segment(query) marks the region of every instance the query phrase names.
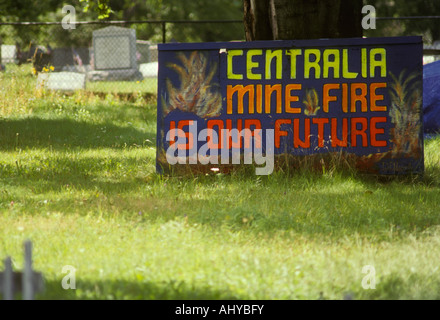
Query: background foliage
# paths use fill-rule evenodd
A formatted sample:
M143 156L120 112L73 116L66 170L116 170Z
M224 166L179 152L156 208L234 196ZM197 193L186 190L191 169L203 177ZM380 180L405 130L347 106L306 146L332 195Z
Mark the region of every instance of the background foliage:
M99 9L100 1L82 1L76 0L72 4L76 9L76 21L105 20L147 20L151 21L162 20L242 20L242 5L240 0L227 1L223 0L199 0L191 1L169 0L160 0L108 1L109 9L107 18L104 9ZM49 41L52 46L85 46L91 41L91 30L103 27L101 25L89 26L77 26L78 32L72 32L62 29L61 26L4 26L0 28L0 35L6 43L13 43L17 40L22 43L28 43L32 40L44 44ZM186 42L201 41L242 40L244 30L240 23L232 24L219 24L213 23L208 25L190 24L167 24L167 39ZM46 2L42 5L37 5L37 1L31 0L17 0L17 2L0 3L0 22L35 21L59 21L63 19L62 7L67 4L63 1L53 0ZM138 39L162 42L162 27L160 23L155 24L146 24L126 25L136 29ZM39 7L35 11L33 7Z
M369 0L364 2L375 6L378 17L397 17L420 16L440 16L440 1L436 0L379 0ZM378 29L374 31L368 31L366 35L378 36L386 34L390 36L403 35L423 35L425 42L432 42L436 40L440 40L440 19L416 19L418 20L382 21L378 22Z
M0 3L0 22L37 21L61 21L63 17L62 8L65 4L70 4L77 8L76 17L77 21L99 20L147 20L151 21L164 20L241 20L243 16L242 0L196 0L192 1L168 0L76 0L69 2L61 0L49 0L45 1L29 0L14 0ZM70 32L58 26L24 26L1 26L0 35L5 43L14 43L18 41L26 45L32 40L41 44L49 43L53 46L87 46L91 39L91 31L102 26L82 26L79 32ZM206 41L243 40L244 36L243 25L239 23L231 24L209 23L211 24L168 24L166 35L169 41L189 42ZM439 20L426 19L422 20L377 21L377 30L368 30L364 32L366 36L424 35L425 42L429 43L440 39ZM365 4L375 5L378 17L427 16L440 15L440 0L364 0ZM149 24L127 25L136 29L138 39L162 42L162 28L161 23Z

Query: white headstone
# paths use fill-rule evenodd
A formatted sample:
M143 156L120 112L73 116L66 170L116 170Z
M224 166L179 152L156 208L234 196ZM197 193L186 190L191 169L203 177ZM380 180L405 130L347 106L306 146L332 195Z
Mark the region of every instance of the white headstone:
M15 63L16 59L16 46L14 45L1 45L1 62L4 63Z
M86 74L82 73L68 72L56 72L52 73L42 73L38 74L37 83L37 88L44 88L52 90L72 91L80 89L85 89L86 79Z
M149 62L151 63L146 63L140 64L139 69L139 70L142 74L144 78L157 78L158 76L158 62Z
M112 26L93 31L93 42L94 66L96 70L134 69L137 69L136 52L136 31L132 29Z

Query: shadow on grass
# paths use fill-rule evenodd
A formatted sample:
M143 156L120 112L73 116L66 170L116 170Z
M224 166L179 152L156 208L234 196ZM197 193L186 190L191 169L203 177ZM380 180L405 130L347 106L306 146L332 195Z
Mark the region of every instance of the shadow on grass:
M229 192L217 190L211 199L196 201L192 199L175 199L170 206L180 208L173 213L178 217L187 219L189 224L198 224L212 227L213 231L223 227L233 231L249 231L256 234L270 234L274 232L292 232L312 237L316 235L342 237L355 234L381 239L388 239L392 237L404 237L413 232L422 232L440 224L440 218L436 211L440 204L438 180L430 181L430 176L426 177L413 176L386 178L367 175L355 175L342 171L333 183L333 178L316 173L304 172L284 177L280 174L260 178L239 175L236 179L242 179L242 183L233 190L234 177L222 177L222 184L229 187ZM343 184L345 180L353 180L356 186L355 191L344 190ZM197 183L208 181L217 186L215 177L206 176L197 178ZM234 194L243 194L244 198L234 196ZM142 212L142 205L138 209Z
M87 109L93 116L98 115L102 121L125 121L129 122L134 120L138 120L142 119L143 122L148 123L155 125L157 117L155 112L157 112L155 103L147 104L143 106L133 106L132 104L126 103L124 101L116 100L120 103L116 104L111 100L109 104L104 103L100 103L96 105L91 108Z
M236 294L226 290L222 291L207 287L197 287L182 281L151 282L145 281L110 280L104 281L100 280L93 282L89 280L83 281L77 278L76 289L63 289L60 281L46 281L44 291L35 297L39 300L223 300L248 300L249 296ZM401 299L408 300L440 300L440 280L434 275L413 274L409 275L405 274L392 273L377 279L375 290L363 290L357 283L349 295L349 300L397 300ZM170 317L176 309L167 304L167 310L163 310L164 314L170 311ZM322 291L323 300L328 296L332 296L331 292ZM176 301L172 306L181 307L183 302ZM312 296L305 299L318 300L319 296ZM347 295L341 294L339 299L347 299ZM291 292L293 300L296 293Z
M435 273L431 274L421 274L413 273L409 275L394 272L385 276L381 276L376 285L376 289L372 290L362 290L357 295L363 299L372 300L440 300L440 281Z
M320 235L341 237L355 233L380 239L387 239L391 236L404 236L408 233L423 231L440 223L437 209L440 204L439 187L419 181L415 183L403 182L404 178L383 182L372 176L355 176L343 173L332 183L332 177L309 173L300 173L286 177L279 173L268 177L259 177L247 175L213 176L200 176L189 178L162 178L154 173L153 162L141 164L139 159L117 157L105 160L103 164L95 158L66 159L52 159L48 168L33 165L29 168L17 168L12 164L2 165L4 191L10 185L33 191L33 194L50 194L60 191L60 196L53 197L45 204L20 198L20 194L3 195L4 203L1 207L8 210L10 201L25 203L26 211L54 210L66 213L98 208L110 214L117 212L132 214L142 213L138 223L164 222L176 219L185 219L189 225L198 224L216 231L225 228L231 231L270 234L274 232L292 232L306 236ZM353 180L354 190L344 190L343 184L345 180ZM98 197L81 194L82 190L102 194ZM122 173L118 171L119 164L124 168ZM110 172L113 177L107 178L105 172Z
M123 193L128 193L145 185L147 179L155 169L154 159L146 156L142 157L143 148L139 148L139 156L125 156L121 153L107 155L99 153L93 156L82 156L77 159L76 154L57 154L47 157L43 154L26 161L19 160L14 163L3 163L0 167L0 182L5 188L8 186L21 187L27 190L31 190L37 194L43 194L57 192L64 192L68 189L73 190L79 190L98 191L108 196Z
M45 291L36 297L40 300L104 300L123 300L127 299L134 300L231 300L244 299L247 297L240 297L230 292L224 291L214 290L208 287L196 287L183 281L177 281L173 280L160 283L161 282L115 280L109 280L92 282L88 280L84 281L77 278L76 283L76 289L62 289L61 281L46 281L45 286Z
M117 126L111 123L93 124L86 122L75 121L70 119L43 119L35 117L22 119L3 119L0 123L0 150L15 150L19 148L44 148L65 149L73 147L90 148L119 148L125 145L142 145L146 140L155 141L156 132L146 132L130 127Z
M78 190L101 191L106 197L123 193L122 199L109 199L105 204L101 198L90 200L109 212L118 211L143 212L147 222L157 219L165 221L187 216L189 222L214 228L225 227L235 231L245 230L257 233L270 233L276 231L292 231L307 235L342 235L352 233L385 235L391 230L410 232L423 230L440 223L440 218L435 210L439 205L440 167L431 165L424 177L394 177L382 178L343 172L339 174L338 181L354 180L363 187L361 193L346 192L335 183L335 192L319 192L319 185L326 187L333 184L333 177L307 171L287 174L278 173L265 177L255 176L254 168L248 168L240 173L222 176L197 176L154 179L154 158L144 162L138 158L122 156L94 157L49 156L47 162L37 158L25 164L15 163L3 164L0 169L0 178L5 186L23 187L36 195L66 190L66 184ZM121 149L124 145L142 145L146 138L154 141L156 132L146 132L130 127L123 127L112 124L93 124L66 119L52 119L28 118L0 121L0 150L7 151L23 148L53 148L61 151L73 148L117 148ZM66 198L64 193L62 197L54 200L53 208L64 212L65 208L75 211L79 195L74 194L72 198ZM25 210L34 210L35 202L26 200L27 190L22 200L28 206ZM7 195L2 208L8 208L10 201L18 200ZM140 200L129 193L135 190L145 194ZM203 194L198 194L197 186L202 186ZM287 192L297 192L300 196L291 195ZM416 188L403 188L415 184ZM242 194L239 200L234 194ZM205 190L212 189L212 195ZM147 184L151 191L144 189ZM268 195L273 198L265 200Z

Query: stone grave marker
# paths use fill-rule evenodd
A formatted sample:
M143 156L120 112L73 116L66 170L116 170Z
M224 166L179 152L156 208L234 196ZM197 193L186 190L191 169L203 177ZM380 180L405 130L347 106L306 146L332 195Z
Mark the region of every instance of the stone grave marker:
M52 73L39 73L37 80L37 89L44 88L51 90L72 91L81 89L85 89L86 76L84 73L68 72L56 72Z
M127 80L141 80L142 76L138 68L136 53L136 31L133 29L110 26L93 32L93 53L94 71L89 73L89 80L96 81L102 80L106 81Z
M68 48L54 48L52 54L51 61L51 65L55 67L55 71L71 71L69 69L76 69L80 70L82 66L86 66L90 64L89 52L89 48L74 48L76 49Z
M16 46L14 45L1 45L1 56L0 54L1 59L1 63L5 64L8 63L15 63L16 61Z
M137 63L140 64L144 64L150 62L150 52L149 48L151 44L150 41L141 40L137 40L136 43L136 55Z
M151 62L149 63L144 63L140 64L139 69L142 74L144 78L157 78L158 74L158 62Z

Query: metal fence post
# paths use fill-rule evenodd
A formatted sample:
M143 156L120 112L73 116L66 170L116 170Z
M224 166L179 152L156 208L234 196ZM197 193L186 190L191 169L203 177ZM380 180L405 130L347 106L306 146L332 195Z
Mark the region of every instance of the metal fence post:
M4 261L5 271L4 269L3 278L3 299L6 300L13 300L14 298L14 284L13 277L12 262L11 257L7 257Z
M23 280L22 284L23 288L23 300L33 300L34 298L33 278L32 261L32 243L29 239L24 243L25 251L25 257L23 275Z
M162 21L162 43L166 43L166 22L164 21Z

